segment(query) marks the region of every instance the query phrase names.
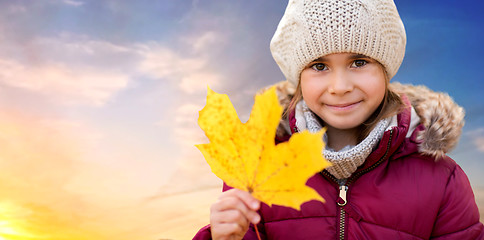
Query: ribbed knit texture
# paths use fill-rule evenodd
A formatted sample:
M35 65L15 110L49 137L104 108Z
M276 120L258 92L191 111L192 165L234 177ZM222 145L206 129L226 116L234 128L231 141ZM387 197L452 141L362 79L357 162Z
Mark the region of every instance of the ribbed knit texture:
M355 146L347 146L339 151L336 151L327 147L323 150L322 155L333 165L327 168L328 172L330 173L338 179L345 179L351 176L356 170L360 166L364 163L366 159L380 140L389 124L389 119L382 119L375 127L365 139ZM296 125L299 131L307 130L313 133L318 132L323 127L318 120L318 118L307 106L303 99L296 105ZM323 139L327 144L327 135L325 134Z
M270 43L270 47L273 57L288 81L297 86L300 74L307 65L318 58L334 53L350 53L363 54L376 60L383 65L390 79L395 75L403 60L406 42L405 30L393 0L289 0L286 10Z

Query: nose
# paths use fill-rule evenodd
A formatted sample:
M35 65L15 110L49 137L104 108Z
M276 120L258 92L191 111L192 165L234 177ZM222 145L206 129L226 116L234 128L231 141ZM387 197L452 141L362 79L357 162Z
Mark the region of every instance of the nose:
M334 71L330 77L330 83L328 89L329 93L337 95L343 95L353 90L354 86L350 76L346 73L343 71Z

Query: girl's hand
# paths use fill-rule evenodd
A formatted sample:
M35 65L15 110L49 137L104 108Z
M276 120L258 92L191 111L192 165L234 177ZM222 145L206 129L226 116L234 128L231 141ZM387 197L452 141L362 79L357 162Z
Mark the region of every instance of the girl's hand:
M215 240L239 240L243 238L249 227L250 223L256 224L260 221L260 217L257 211L260 206L260 201L256 199L247 192L236 189L230 189L229 191L223 192L217 201L211 207L210 221L212 238Z

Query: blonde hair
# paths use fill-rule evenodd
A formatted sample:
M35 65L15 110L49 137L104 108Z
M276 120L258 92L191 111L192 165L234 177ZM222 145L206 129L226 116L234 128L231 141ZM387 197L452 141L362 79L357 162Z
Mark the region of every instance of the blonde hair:
M403 110L404 104L399 94L390 89L389 85L390 79L383 66L380 63L379 65L384 72L385 80L385 94L383 99L379 106L371 116L360 125L360 133L357 137L357 141L360 142L368 136L371 131L376 125L381 120L395 115L399 113ZM290 113L294 111L298 102L300 102L303 98L301 86L301 81L299 80L296 90L290 101L288 106L284 112L283 117L287 117Z

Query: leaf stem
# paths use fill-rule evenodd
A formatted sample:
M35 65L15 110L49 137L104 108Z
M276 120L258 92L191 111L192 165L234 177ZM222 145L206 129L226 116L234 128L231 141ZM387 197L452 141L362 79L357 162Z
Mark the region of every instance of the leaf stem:
M255 229L258 240L261 240L260 234L259 233L258 228L256 224L253 224Z

